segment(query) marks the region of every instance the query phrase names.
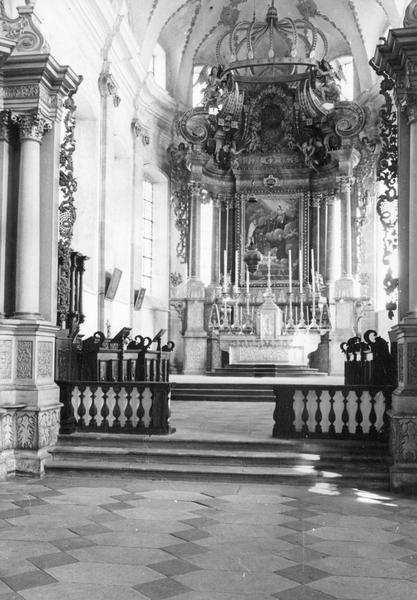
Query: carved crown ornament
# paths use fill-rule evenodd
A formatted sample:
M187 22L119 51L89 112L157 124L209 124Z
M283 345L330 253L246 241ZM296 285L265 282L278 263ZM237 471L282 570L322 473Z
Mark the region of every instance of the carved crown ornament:
M366 119L365 111L357 103L341 101L340 76L326 59L328 44L324 33L313 22L315 3L307 0L299 3L304 19L281 18L272 0L265 19L239 23L217 40L216 48L217 66L206 65L201 71L199 83L204 84L201 105L185 112L176 119L176 133L190 144L194 155L201 152L205 170L224 176L230 173L238 175L245 171L248 157L278 156L292 168L319 173L330 163L335 160L331 153L341 147L343 139L356 137L363 129Z

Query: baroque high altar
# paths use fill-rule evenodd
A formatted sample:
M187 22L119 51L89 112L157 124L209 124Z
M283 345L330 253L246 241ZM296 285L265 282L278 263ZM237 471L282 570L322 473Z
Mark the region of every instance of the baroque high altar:
M343 362L339 344L357 331L360 312L367 303L367 291L359 282L360 224L373 171L372 150L363 134L367 118L366 111L357 103L341 99L340 75L327 59L327 37L314 23L314 15L306 4L298 19L280 18L273 2L263 20L238 23L216 42L216 65L204 66L199 77L204 83L201 104L179 115L176 121L176 143L169 148L174 211L179 235L177 254L187 266L187 283L184 294L172 297L173 314L171 328L179 349L174 366L186 373L202 373L229 364L273 363L316 367L323 372L342 374ZM211 244L211 283L207 287L200 281L202 248L206 224L201 222L202 205L212 203Z

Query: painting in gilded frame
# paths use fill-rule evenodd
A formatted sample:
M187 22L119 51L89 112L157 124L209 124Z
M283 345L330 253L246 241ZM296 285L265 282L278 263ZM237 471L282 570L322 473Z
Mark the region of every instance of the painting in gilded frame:
M293 280L298 279L299 269L299 249L302 245L302 199L298 196L257 195L257 203L246 203L244 210L243 226L244 238L244 246L243 253L252 241L263 257L256 272L251 275L251 283L264 284L267 280L268 258L269 252L271 257L271 281L275 284L286 284L289 279L289 255L291 249L292 276Z

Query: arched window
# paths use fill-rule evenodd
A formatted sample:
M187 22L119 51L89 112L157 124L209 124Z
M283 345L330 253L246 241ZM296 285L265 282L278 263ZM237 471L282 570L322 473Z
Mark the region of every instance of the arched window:
M157 43L151 58L151 62L150 69L154 76L155 82L161 87L165 89L166 87L166 54L163 48Z

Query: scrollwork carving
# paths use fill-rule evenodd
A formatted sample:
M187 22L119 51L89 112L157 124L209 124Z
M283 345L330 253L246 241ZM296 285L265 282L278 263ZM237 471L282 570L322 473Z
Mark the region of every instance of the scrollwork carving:
M404 19L403 24L405 28L413 27L417 27L417 0L412 0L408 6L406 10Z
M377 163L377 181L383 182L384 190L378 197L376 208L384 232L383 237L383 263L387 268L386 274L383 281L384 288L387 295L387 305L388 315L391 320L397 307L398 285L398 277L394 277L390 263L391 256L398 249L398 210L397 206L398 200L397 182L398 172L398 129L396 112L393 104L392 91L395 83L384 71L377 70L378 74L383 76L380 91L385 100L385 105L379 110L379 135L381 142L381 149Z
M343 101L336 104L332 115L334 122L335 132L341 137L353 137L359 134L362 130L366 121L366 113L360 105L354 102Z
M109 70L109 65L101 72L99 79L99 87L100 93L102 97L111 96L115 107L118 107L121 101L121 98L118 93L118 87L115 81L113 76Z
M184 139L193 144L202 144L207 140L209 133L209 128L207 118L208 116L206 110L202 107L197 107L186 112L179 117L176 122L176 127L178 132Z
M80 75L77 86L69 93L63 104L66 111L64 120L65 132L60 149L60 167L59 180L60 190L63 197L58 209L59 215L58 267L57 298L57 315L58 325L62 326L67 319L70 308L70 297L71 285L70 281L71 267L71 245L74 224L76 219L75 194L77 190L77 181L74 175L73 154L75 150L75 133L76 119L75 115L77 107L75 103L74 97L83 79Z
M49 48L42 34L33 21L32 18L34 7L26 2L25 6L17 8L19 15L16 19L12 19L7 16L3 6L0 12L0 31L5 38L16 41L16 45L13 52L17 54L40 53L48 52Z

